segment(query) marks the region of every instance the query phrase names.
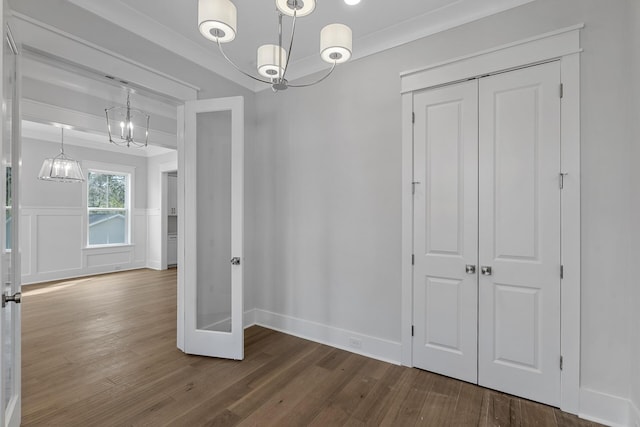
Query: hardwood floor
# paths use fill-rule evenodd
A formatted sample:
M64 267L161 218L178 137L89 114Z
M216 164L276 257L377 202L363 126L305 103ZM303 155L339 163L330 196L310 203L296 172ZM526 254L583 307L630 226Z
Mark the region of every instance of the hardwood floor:
M379 425L396 426L591 426L596 425L552 408L423 371L392 365L256 326L245 330L245 360L240 362L185 355L175 348L176 326L176 269L167 271L140 270L23 287L23 426L165 426L199 426L252 425L295 426Z

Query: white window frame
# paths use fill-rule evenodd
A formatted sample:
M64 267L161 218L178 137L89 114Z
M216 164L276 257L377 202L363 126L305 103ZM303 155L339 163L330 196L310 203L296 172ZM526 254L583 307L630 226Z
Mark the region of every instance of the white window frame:
M133 205L135 186L135 167L123 165L88 161L82 161L83 172L85 176L85 180L83 184L83 193L84 219L83 234L84 248L87 249L111 247L119 247L132 246L135 242L131 241L134 235L133 224ZM127 214L125 236L125 243L103 244L93 245L89 244L89 218L88 195L88 180L89 172L118 175L125 175L127 178L126 182L125 207Z

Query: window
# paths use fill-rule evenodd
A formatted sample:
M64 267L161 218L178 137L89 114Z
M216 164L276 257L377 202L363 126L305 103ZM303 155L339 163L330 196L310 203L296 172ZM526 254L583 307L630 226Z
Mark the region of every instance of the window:
M129 244L130 213L129 198L130 174L126 173L89 170L87 181L88 246Z

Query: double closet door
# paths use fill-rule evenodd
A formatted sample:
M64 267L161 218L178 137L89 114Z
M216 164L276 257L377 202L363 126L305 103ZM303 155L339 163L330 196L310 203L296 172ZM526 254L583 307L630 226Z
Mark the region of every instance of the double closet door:
M560 243L560 66L554 62L414 93L414 192L413 365L420 368L555 406L560 403L560 294L561 276Z

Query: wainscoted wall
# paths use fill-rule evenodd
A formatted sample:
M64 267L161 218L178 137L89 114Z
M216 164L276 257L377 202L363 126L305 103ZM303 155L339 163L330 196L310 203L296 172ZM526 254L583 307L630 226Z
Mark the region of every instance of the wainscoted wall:
M87 248L84 239L83 229L86 223L84 209L80 208L23 207L21 219L22 277L23 284L27 284L89 275L145 267L147 250L147 209L134 209L132 213L132 225L131 236L133 244L120 246L111 246L95 248Z
M22 201L20 231L22 282L27 284L143 267L147 266L148 213L146 208L147 192L147 158L136 152L124 154L75 145L65 145L65 152L71 157L80 161L83 167L97 162L117 168L124 168L132 171L131 245L86 248L86 210L82 184L69 184L41 181L36 178L43 159L50 157L60 149L58 143L31 138L23 138L22 151L21 192Z

